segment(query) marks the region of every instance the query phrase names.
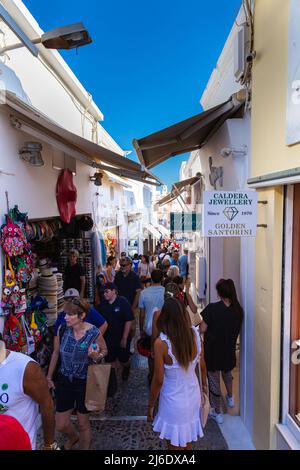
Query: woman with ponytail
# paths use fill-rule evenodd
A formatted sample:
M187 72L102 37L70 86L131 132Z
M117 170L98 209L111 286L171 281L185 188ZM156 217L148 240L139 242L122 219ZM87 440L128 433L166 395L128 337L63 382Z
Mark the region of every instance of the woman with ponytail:
M212 407L211 415L220 425L223 421L223 417L221 407L221 394L220 373L221 373L227 392L226 399L228 407L234 408L234 399L232 389L232 384L233 378L231 372L236 365L236 344L241 328L243 317L243 310L238 300L234 283L232 279L221 279L216 283L216 288L220 301L215 303L210 303L201 313L203 320L200 326L201 332L204 333L204 355L208 373L209 393L210 402Z

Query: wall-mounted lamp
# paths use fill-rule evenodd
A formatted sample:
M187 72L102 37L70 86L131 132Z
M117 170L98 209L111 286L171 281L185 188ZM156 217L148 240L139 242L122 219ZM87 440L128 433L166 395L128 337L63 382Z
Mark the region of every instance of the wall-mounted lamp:
M231 148L223 148L220 153L220 155L224 158L226 158L230 156L243 156L247 155L247 147L245 144L241 149Z
M37 167L44 166L44 161L43 161L41 153L42 149L42 144L38 142L25 142L22 148L20 149L19 154L20 158L24 161L29 163L32 165Z
M99 172L97 172L92 176L90 176L90 181L94 182L95 186L101 186L102 184L102 182L103 174Z
M24 41L23 36L19 36L22 41L21 43L11 44L0 49L0 55L12 50L18 49L25 46L32 46L34 55L38 55L34 51L34 44L41 44L48 49L62 49L67 50L80 47L91 43L92 40L88 32L82 23L76 23L66 26L56 28L45 33L35 39ZM2 19L4 13L0 11L0 16Z

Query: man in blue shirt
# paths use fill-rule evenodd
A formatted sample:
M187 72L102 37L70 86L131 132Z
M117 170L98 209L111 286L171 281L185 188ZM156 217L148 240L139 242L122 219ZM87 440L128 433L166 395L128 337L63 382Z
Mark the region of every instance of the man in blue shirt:
M152 327L152 322L154 314L157 309L160 311L164 303L164 295L165 289L162 285L163 276L163 272L158 269L154 269L151 274L152 285L141 292L139 300L140 318L140 331L142 335L148 337L149 343L151 345ZM150 384L152 380L154 362L152 358L148 358L149 373L148 378Z
M178 265L179 263L180 276L183 277L184 281L185 282L188 277L188 249L184 249L184 254L179 258Z
M117 359L123 368L122 375L122 380L127 380L129 376L130 366L130 346L131 338L130 331L132 322L134 318L131 306L127 299L119 295L118 294L117 286L113 283L108 283L104 285L104 300L97 306L97 310L101 313L107 322L108 327L104 335L104 338L109 352L105 358L106 362L114 363Z
M179 266L179 254L178 250L174 250L172 254L172 257L170 261L171 266Z
M86 322L90 323L98 328L103 336L108 326L108 325L104 317L93 307L89 306L85 320ZM80 299L78 290L71 288L65 292L64 298L66 302L71 301L76 304L79 305L86 311L88 305ZM54 336L57 336L59 327L61 326L66 326L65 317L65 311L59 314L54 326Z

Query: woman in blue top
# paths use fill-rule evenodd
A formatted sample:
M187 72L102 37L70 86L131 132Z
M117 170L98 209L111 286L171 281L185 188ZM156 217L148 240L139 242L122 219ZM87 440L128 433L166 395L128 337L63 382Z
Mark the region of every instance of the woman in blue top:
M57 430L67 435L68 439L64 447L65 450L70 450L79 439L79 448L83 450L88 450L90 446L91 436L91 432L88 411L85 406L85 397L88 365L91 363L99 363L107 354L107 349L105 341L98 328L85 321L86 313L82 307L74 303L74 299L66 301L64 306L66 326L62 333L58 331L58 335L54 338L54 350L52 355L47 377L49 389L55 389L56 401L56 420ZM74 408L76 408L79 428L79 434L76 430L71 421L71 415ZM61 362L58 371L58 378L55 386L52 379L60 355Z

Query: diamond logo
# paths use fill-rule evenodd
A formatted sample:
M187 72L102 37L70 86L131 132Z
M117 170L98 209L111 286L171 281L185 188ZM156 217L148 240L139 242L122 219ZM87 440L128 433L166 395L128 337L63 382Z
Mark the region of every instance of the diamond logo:
M229 221L232 221L237 215L239 211L234 207L226 207L223 212L225 216L226 216Z

